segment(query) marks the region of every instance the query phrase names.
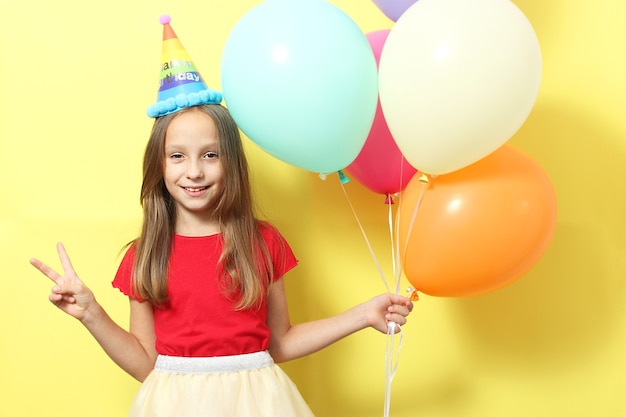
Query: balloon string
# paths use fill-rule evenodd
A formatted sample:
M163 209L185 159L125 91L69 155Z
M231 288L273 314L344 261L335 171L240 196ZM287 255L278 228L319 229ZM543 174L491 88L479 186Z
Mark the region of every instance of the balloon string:
M388 327L387 336L385 382L386 380L385 395L384 417L389 417L391 398L391 386L397 372L402 344L404 335L400 326L393 322L391 322ZM421 204L428 181L427 177L423 180L419 180L422 184L411 218L404 248L404 255L406 256L408 241L414 225L418 210ZM396 275L396 283L395 292L399 294L399 289L401 274L401 257L393 254L394 264L394 272ZM395 229L396 245L399 249L399 214L395 223ZM399 339L396 352L395 363L393 353L394 353L395 331L397 327L399 334ZM403 199L399 199L399 203L398 212L400 212ZM391 210L390 212L390 223L391 221Z
M420 191L415 205L413 211L407 232L404 247L404 251L403 255L406 260L406 253L408 246L409 241L416 218L418 210L421 204L424 194L426 188L428 184L428 181L421 181L420 179L421 185Z
M385 357L386 361L385 376L385 394L384 417L389 417L391 398L391 386L397 372L401 349L404 336L400 325L394 322L389 322L386 340L386 353ZM399 339L397 347L395 351L395 364L394 361L394 348L396 332L395 331L397 328Z
M389 224L389 230L391 241L392 263L392 268L395 279L395 285L394 290L395 294L400 294L400 288L402 272L402 267L399 248L400 248L399 241L399 215L402 204L402 199L400 193L396 194L399 203L396 213L396 218L394 222L391 206L389 208L389 214L388 218Z
M376 256L374 251L370 243L366 233L361 223L350 199L344 186L343 182L340 182L342 190L346 198L354 216L364 238L369 251L371 255L376 266L380 276L388 292L390 292L390 289L381 267Z
M393 276L396 277L396 282L395 293L398 294L399 292L399 286L398 281L400 274L396 273L398 272L399 263L396 260L396 240L394 237L394 225L393 218L392 205L388 203L388 221L389 227L391 252L392 266Z
M384 417L389 417L390 406L391 402L391 389L393 380L397 372L401 348L404 336L400 325L394 322L389 322L387 330L386 341L385 366L385 388ZM394 247L398 240L396 232L394 235L394 230L393 211L389 203L388 216L391 243L392 263L395 276L397 274L395 289L395 294L399 293L400 278L401 274L399 257L397 252ZM391 292L389 286L365 231L362 225L351 201L340 177L340 185L363 236L380 275L387 290L387 292ZM400 336L394 356L394 349L396 333ZM396 220L395 225L397 231L398 223Z
M399 253L400 248L399 243L399 220L402 204L401 191L396 194L398 197L398 207L396 212L397 214L394 229L391 212L391 206L389 210L390 234L392 238L392 259L393 271L395 278L395 293L399 295L402 270L402 265ZM398 178L398 190L402 190L404 187L402 186L404 175L405 160L404 156L400 154L398 157L399 158L400 174ZM394 255L394 247L398 249Z
M397 213L396 218L394 223L390 223L390 227L394 227L391 233L393 237L393 242L392 246L396 247L396 252L392 259L394 267L395 282L396 284L395 289L395 293L398 294L400 293L400 285L402 273L402 266L400 254L399 233L399 221L400 215L399 215L402 205L403 199L399 193Z

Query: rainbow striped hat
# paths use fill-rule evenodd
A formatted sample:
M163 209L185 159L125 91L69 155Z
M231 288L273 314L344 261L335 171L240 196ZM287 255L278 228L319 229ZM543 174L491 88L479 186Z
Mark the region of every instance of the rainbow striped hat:
M156 103L148 107L147 112L149 117L155 118L178 111L183 108L203 104L219 104L222 100L222 94L207 87L200 74L170 25L170 15L164 15L160 17L160 22L163 26L163 38L161 62L160 83Z

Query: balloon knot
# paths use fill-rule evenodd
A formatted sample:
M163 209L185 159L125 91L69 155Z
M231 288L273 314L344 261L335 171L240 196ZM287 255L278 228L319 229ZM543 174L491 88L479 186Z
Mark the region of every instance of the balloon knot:
M385 204L391 205L394 204L394 200L392 196L388 193L387 192L385 200Z
M350 182L350 178L345 175L340 169L338 172L338 176L340 180L341 184L346 184Z
M419 296L418 291L414 288L412 287L408 287L406 291L409 293L409 297L411 301L417 301L419 300Z

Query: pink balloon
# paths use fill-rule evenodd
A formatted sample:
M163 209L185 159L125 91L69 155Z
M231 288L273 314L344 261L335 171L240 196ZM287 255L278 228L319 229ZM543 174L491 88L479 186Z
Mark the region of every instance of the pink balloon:
M404 157L395 142L387 125L379 100L371 129L362 149L356 158L345 170L348 174L371 191L381 194L392 194L403 190L416 172L416 169L412 167ZM378 65L381 53L386 39L390 30L380 30L366 34Z
M390 31L389 29L380 30L371 32L366 34L366 37L372 49L375 59L377 66L378 66L383 48Z

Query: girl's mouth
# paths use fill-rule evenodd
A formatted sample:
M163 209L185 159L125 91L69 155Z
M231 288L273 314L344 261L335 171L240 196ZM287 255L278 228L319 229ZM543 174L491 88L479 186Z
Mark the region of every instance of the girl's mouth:
M195 193L203 191L209 188L208 186L205 186L201 187L181 187L185 190L189 192Z

